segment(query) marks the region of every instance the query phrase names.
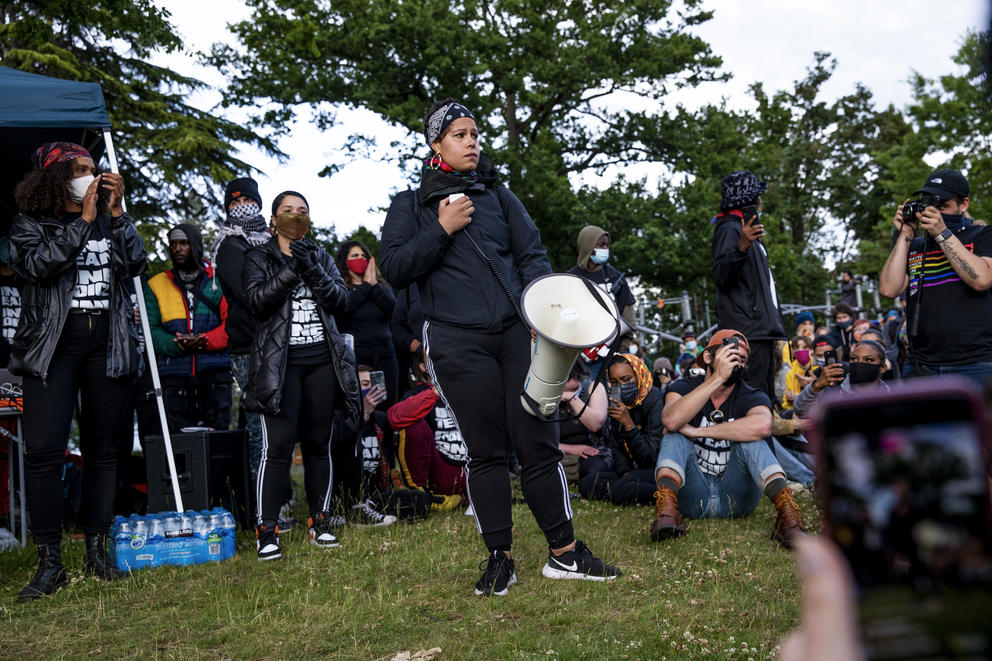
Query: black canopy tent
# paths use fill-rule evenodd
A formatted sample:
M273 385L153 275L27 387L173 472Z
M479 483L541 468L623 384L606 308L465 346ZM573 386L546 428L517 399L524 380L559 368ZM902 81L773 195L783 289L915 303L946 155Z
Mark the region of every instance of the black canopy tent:
M0 162L0 230L5 233L16 210L13 197L14 188L31 168L30 156L43 142L68 141L82 145L91 153L97 162L106 150L113 170L117 170L110 135L110 123L101 89L98 84L64 80L0 67L0 143L4 157Z

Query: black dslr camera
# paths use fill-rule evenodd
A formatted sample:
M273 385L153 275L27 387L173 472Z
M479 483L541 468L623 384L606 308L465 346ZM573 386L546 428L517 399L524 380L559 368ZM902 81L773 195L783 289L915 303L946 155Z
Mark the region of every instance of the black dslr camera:
M904 222L910 222L917 213L922 213L928 207L940 207L943 201L939 196L931 194L923 194L919 200L912 200L905 204L902 211Z

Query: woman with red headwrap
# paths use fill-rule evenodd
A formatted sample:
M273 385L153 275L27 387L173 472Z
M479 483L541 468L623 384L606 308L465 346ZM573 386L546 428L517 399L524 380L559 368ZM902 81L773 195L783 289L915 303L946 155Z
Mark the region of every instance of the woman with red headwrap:
M74 409L79 400L79 439L84 462L82 524L86 540L85 571L108 581L123 576L107 558L106 544L117 483L117 444L130 423L126 416L132 380L142 366L128 283L146 269L146 251L131 218L123 209L124 184L120 175L99 172L88 152L78 144L46 143L34 153L34 168L16 188L15 199L20 213L14 217L10 233L10 266L21 279L22 311L12 345L10 371L23 376L26 499L31 513L30 528L38 548L39 566L34 579L19 594L18 601L29 601L53 593L67 582L60 551L63 504L62 467Z
M619 399L612 395L608 409L609 421L606 430L608 452L584 460L580 465L579 491L586 498L609 501L618 504L649 504L653 502L655 489L654 469L663 433L661 418L664 402L661 390L654 386L652 376L644 362L637 356L630 354L617 354L607 370L611 387L619 389Z

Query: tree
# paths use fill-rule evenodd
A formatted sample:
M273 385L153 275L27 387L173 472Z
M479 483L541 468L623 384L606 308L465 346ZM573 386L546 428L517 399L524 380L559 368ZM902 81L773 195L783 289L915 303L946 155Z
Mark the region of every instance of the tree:
M687 29L711 17L696 0L676 4L670 0L634 0L622 3L588 0L565 3L553 0L488 0L392 2L381 0L341 0L330 3L307 0L249 0L253 18L233 25L240 47L215 46L211 61L221 67L230 83L225 102L253 107L268 102L267 109L256 115L256 123L287 128L297 103L310 106L320 127L335 123L335 110L342 105L367 108L419 136L423 113L433 100L447 96L459 97L476 114L487 149L504 167L507 181L535 219L557 268L574 260L574 235L562 230L583 225L570 177L602 172L611 165L652 161L665 155L648 153L643 147L661 98L673 89L723 77L715 69L721 61ZM397 149L396 159L409 161L413 154ZM350 146L357 149L364 141L356 136ZM428 155L420 137L416 151Z
M187 104L187 96L206 87L202 82L147 62L153 52L180 53L184 47L169 19L169 12L148 0L104 0L96 4L67 0L20 0L16 2L0 2L0 62L4 66L55 77L99 83L103 90L126 185L128 205L151 249L160 244L159 232L169 220L203 220L205 199L213 209L220 209L224 182L252 171L252 167L234 156L238 144L253 144L274 155L281 155L271 139L260 137L255 131Z

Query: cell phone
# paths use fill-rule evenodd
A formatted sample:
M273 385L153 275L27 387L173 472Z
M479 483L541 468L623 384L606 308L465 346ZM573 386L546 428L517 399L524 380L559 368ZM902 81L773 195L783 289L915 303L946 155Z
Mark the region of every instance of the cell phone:
M385 382L384 371L374 371L370 373L370 387L380 386L384 392L386 387Z
M733 345L735 349L739 347L739 337L737 336L730 337L724 338L722 342L722 346Z
M955 658L992 658L992 627L988 626L992 605L992 500L989 479L991 449L988 423L982 401L969 385L949 379L937 382L924 380L887 393L826 398L815 417L810 435L818 469L817 483L823 514L824 534L837 543L854 576L862 638L867 659Z
M614 400L621 403L620 386L609 386L607 392L609 400Z
M752 224L750 222L751 218L756 216L758 212L758 209L756 205L748 205L741 208L742 218L744 225ZM757 222L757 217L754 222Z
M826 365L834 364L838 362L838 358L836 350L831 349L824 352L824 360Z

